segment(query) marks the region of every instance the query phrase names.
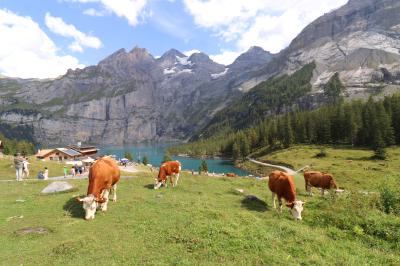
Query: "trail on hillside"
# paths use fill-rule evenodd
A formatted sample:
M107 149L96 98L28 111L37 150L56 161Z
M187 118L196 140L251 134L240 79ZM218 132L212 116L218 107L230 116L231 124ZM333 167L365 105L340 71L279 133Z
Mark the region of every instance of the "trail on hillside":
M284 171L290 175L296 175L297 173L296 171L290 168L283 166L279 165L275 165L262 162L256 160L249 157L247 157L248 160L256 164L257 164L270 167L279 169Z

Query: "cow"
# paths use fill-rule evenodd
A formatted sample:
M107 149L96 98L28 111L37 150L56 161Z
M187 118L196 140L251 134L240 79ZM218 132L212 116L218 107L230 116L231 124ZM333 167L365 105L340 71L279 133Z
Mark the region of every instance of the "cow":
M87 196L83 198L77 198L78 201L83 203L83 208L85 211L85 219L87 220L95 218L95 213L98 207L100 207L101 211L107 211L108 200L111 189L113 196L112 200L115 202L117 199L116 193L117 183L120 178L120 171L118 166L112 158L108 157L102 157L95 162L91 167L89 171L89 183L87 191Z
M178 181L179 179L181 168L181 163L178 161L167 161L169 162L164 162L160 167L158 175L155 179L155 182L154 189L160 188L162 184L163 185L167 186L167 178L169 177L171 185L174 187L177 186ZM175 181L174 179L175 176Z
M296 188L293 179L293 177L282 171L276 170L270 173L269 178L268 184L269 188L272 193L272 198L273 206L276 210L275 198L275 194L277 196L279 204L279 212L282 212L282 198L284 198L286 202L286 206L290 208L290 211L293 217L297 220L301 220L302 218L301 213L303 209L305 202L300 200L296 200Z
M334 180L332 175L328 173L315 171L306 171L305 173L304 171L305 188L309 195L312 196L312 187L314 187L321 188L322 192L322 195L324 195L324 191L327 190L332 189L336 189L338 188L335 181Z
M226 173L226 176L229 177L236 177L236 174L234 173Z

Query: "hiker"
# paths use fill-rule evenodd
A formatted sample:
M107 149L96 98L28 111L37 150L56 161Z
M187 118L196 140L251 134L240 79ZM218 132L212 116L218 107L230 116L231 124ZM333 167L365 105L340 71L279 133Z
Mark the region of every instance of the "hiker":
M67 167L65 165L63 168L64 176L64 178L66 178L68 173Z
M24 158L20 155L22 154L18 153L14 155L14 163L16 171L16 181L22 181L23 179L22 175L23 173L23 166Z
M26 157L23 162L23 176L24 178L28 178L29 176L29 171L28 167L29 161L28 163L28 158Z
M43 176L44 176L44 180L47 180L48 178L49 172L47 167L44 167L44 171Z

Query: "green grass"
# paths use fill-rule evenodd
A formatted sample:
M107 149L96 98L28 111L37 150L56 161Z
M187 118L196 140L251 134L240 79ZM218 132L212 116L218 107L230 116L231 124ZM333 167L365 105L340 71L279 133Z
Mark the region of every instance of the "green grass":
M30 173L30 178L36 178L39 171L43 171L46 166L49 171L49 177L59 176L63 176L63 166L65 165L60 162L49 161L45 161L37 160L34 156L30 156L28 160L30 164L28 166ZM0 159L0 180L12 179L16 178L15 174L15 170L12 156L6 156L2 159Z
M319 197L308 198L302 222L292 221L287 209L280 215L271 209L270 194L266 182L253 179L243 179L213 178L183 174L179 185L176 189L169 188L156 191L152 189L153 174L141 173L135 178L121 180L118 189L118 203L109 203L109 212L98 213L94 221L84 221L82 208L73 198L86 192L87 180L70 181L80 189L76 192L44 196L38 194L48 181L36 181L4 183L0 195L0 238L2 265L86 265L95 263L99 265L330 265L400 265L400 218L382 213L369 205L373 199L364 200L357 205L358 199L351 196L341 198ZM40 226L50 229L50 234L17 236L14 232L21 228ZM235 188L243 188L247 194L256 195L261 201L247 202L243 194L235 192ZM296 178L300 198L305 198L301 178ZM7 221L8 217L23 215L22 219L15 218ZM367 215L362 214L364 209L368 210ZM23 198L26 202L15 202Z
M339 186L348 189L359 189L371 191L376 191L377 186L388 176L395 175L400 173L400 147L392 147L387 149L388 157L387 161L371 160L373 152L369 150L357 149L346 147L312 146L294 146L288 149L274 152L259 158L262 161L282 162L290 165L297 170L307 165L311 166L313 170L323 171L332 173L337 181ZM318 158L315 155L319 153L322 148L326 151L328 157Z
M35 179L39 171L43 171L46 166L49 171L49 177L55 177L64 175L63 168L65 164L61 162L51 161L47 161L37 160L34 156L30 156L28 160L30 164L28 166L30 173L29 179ZM4 156L4 158L0 159L0 180L14 180L16 177L16 175L12 156ZM142 165L137 167L139 171L143 171L144 172L148 171L148 168ZM122 172L121 175L124 176L132 176L135 174L126 172ZM68 171L69 171L72 165L67 165Z

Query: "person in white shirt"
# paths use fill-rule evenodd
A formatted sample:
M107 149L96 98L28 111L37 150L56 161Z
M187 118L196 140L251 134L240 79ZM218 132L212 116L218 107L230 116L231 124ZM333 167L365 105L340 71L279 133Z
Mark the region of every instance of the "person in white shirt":
M47 167L43 168L45 169L43 174L44 176L44 180L47 180L48 178L49 172Z
M29 176L29 171L28 167L29 161L28 163L28 158L25 158L24 162L23 160L23 178L28 178Z

